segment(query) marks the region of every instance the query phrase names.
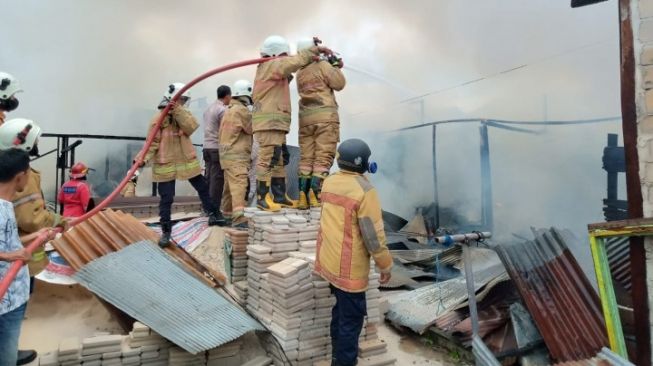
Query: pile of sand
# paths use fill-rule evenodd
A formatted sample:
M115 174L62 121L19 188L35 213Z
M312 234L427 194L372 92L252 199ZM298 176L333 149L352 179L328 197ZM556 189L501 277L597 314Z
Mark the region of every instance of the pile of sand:
M28 304L26 318L23 323L19 345L21 349L34 349L40 352L50 351L57 348L61 339L72 336L85 337L91 336L96 332L109 332L113 334L123 334L122 329L105 308L94 295L80 285L64 286L51 284L36 280L36 287Z

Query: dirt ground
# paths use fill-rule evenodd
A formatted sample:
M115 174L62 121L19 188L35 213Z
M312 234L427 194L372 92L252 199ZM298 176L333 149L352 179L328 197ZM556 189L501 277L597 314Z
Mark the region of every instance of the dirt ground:
M57 349L61 339L72 336L85 337L91 336L96 332L110 332L116 334L121 334L122 330L100 302L86 289L78 285L69 286L53 285L37 280L35 290L28 305L25 321L23 323L20 340L20 349L35 349L41 353Z

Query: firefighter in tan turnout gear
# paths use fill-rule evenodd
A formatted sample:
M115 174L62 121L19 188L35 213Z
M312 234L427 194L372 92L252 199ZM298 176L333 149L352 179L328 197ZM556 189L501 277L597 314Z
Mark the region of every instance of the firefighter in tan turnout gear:
M337 144L339 140L340 132L338 109L334 91L341 91L345 86L345 78L341 70L343 64L340 58L321 58L320 60L309 64L301 69L296 74L297 87L300 98L299 105L299 142L300 152L299 175L299 196L298 209L306 209L313 207L318 207L322 182L329 173L335 157ZM315 38L300 40L297 45L298 52L315 46L319 40Z
M34 233L41 229L50 227L65 226L65 220L59 215L47 209L41 188L41 176L39 172L31 168L27 185L23 191L16 193L13 200L14 210L20 235L22 236ZM9 120L0 127L0 149L18 148L26 151L32 156L38 156L38 138L41 133L41 128L29 119L16 118ZM32 259L28 264L31 278L44 269L48 263L47 256L43 247L39 247L33 252Z
M191 97L187 91L172 107L161 123L160 129L155 136L150 148L143 157L143 163L152 162L152 180L158 183L158 190L160 197L159 212L162 234L159 243L160 248L167 247L172 241L172 227L171 212L175 194L176 180L188 180L199 195L204 210L209 214L208 221L208 226L224 225L225 221L218 209L217 204L210 199L208 184L201 174L200 164L190 137L199 126L196 120L186 106ZM171 102L175 94L181 90L185 85L181 83L174 83L169 85L158 108L163 109ZM157 112L153 118L148 131L148 135L155 126L160 112Z
M225 174L225 184L222 199L222 211L226 218L231 217L233 227L247 228L247 220L244 215L244 210L246 205L249 182L248 172L251 164L252 140L252 120L251 113L248 108L252 103L252 83L246 80L237 80L232 88L232 98L222 119L219 136L219 146L220 164Z
M254 82L253 99L253 110L252 121L254 136L259 145L258 163L256 167L257 183L257 204L260 209L271 211L277 211L283 207L289 207L295 205L287 198L284 166L288 163L289 155L286 145L286 135L289 131L291 122L291 113L289 83L292 78L292 73L318 59L320 54L333 54L328 48L315 46L299 51L297 55L289 56L289 44L282 36L270 36L264 41L260 52L262 57L279 57L275 59L258 65Z

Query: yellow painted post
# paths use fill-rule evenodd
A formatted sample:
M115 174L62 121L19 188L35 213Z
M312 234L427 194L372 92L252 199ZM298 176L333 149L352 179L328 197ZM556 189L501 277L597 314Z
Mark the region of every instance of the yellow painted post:
M611 350L624 358L628 357L617 303L605 247L605 240L603 237L597 238L591 232L589 237L591 250L593 258L600 298L606 325Z

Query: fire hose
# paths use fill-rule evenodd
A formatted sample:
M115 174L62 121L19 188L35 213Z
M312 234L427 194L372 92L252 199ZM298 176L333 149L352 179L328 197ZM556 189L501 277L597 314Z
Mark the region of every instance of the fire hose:
M141 166L143 162L143 158L148 151L165 117L170 111L172 107L186 91L201 81L217 74L233 69L251 65L258 64L275 59L268 56L268 58L263 58L247 60L226 65L209 71L199 76L192 80L176 93L167 105L161 112L156 122L155 126L147 137L144 146L138 154L133 164L123 179L113 192L109 195L93 209L82 216L74 219L70 222L69 226L72 227L81 223L87 220L108 206L120 193L126 184L130 181L134 174ZM0 282L0 300L4 297L10 285L23 265L25 264L23 260L17 260L12 262L11 266ZM36 238L24 248L30 255L37 248L46 242L48 234L44 233ZM59 233L63 232L63 228L59 227L54 229Z

